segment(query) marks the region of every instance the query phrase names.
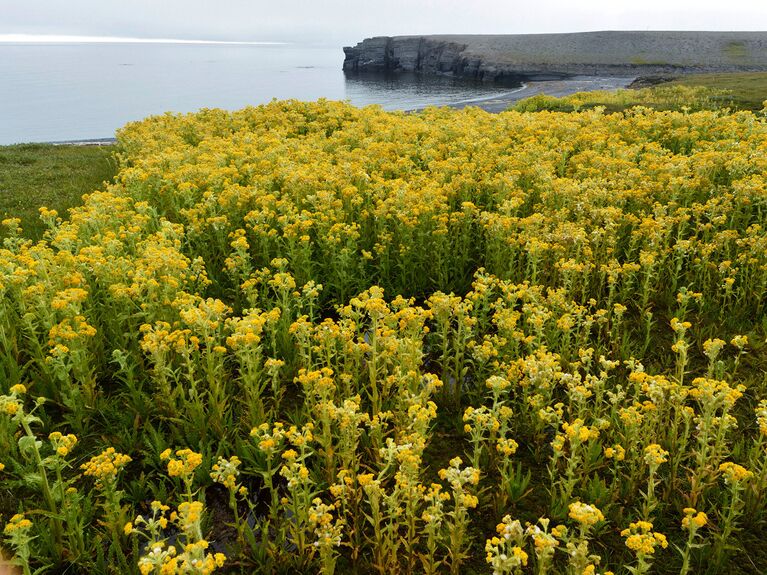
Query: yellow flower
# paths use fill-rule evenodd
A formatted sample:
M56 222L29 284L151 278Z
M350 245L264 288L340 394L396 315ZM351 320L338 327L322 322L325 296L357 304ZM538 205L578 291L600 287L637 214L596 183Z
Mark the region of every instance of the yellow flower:
M24 514L15 514L6 525L4 529L4 534L9 535L20 531L25 532L31 529L32 525L32 522L24 517Z
M5 401L7 402L0 403L0 407L2 407L4 413L8 415L12 416L19 412L21 408L20 404L16 401Z
M84 475L95 477L97 487L102 487L104 483L113 481L117 474L132 460L129 456L116 452L114 448L110 447L98 455L93 457L86 463L81 466Z
M363 487L370 484L373 480L374 476L371 472L371 474L361 474L357 476L358 483Z
M719 467L719 471L723 474L727 485L737 485L753 476L752 472L741 466L732 462L724 462Z
M691 529L696 529L704 527L708 522L707 514L703 512L698 512L693 508L685 508L683 511L685 515L681 522L682 528L690 530Z
M212 466L212 471L210 474L211 479L223 485L229 490L233 492L237 490L236 480L240 473L238 469L241 463L240 459L236 455L226 459L220 456L217 463Z
M497 451L503 455L508 457L515 454L518 448L517 442L512 439L504 438L499 438L496 447Z
M640 521L630 524L629 528L622 530L620 535L626 538L625 545L639 556L645 556L654 554L656 547L668 548L668 543L665 535L656 532L652 532L653 523L645 521Z
M74 447L78 441L76 436L72 434L69 434L65 436L58 432L54 432L49 435L49 439L57 455L61 457L64 457L68 455Z
M645 449L645 462L652 467L656 467L667 461L668 451L663 450L660 445L654 443L649 445Z
M183 531L188 531L192 530L194 525L198 524L202 518L203 506L202 502L196 501L184 502L178 506L178 512L176 520Z
M590 527L599 522L604 520L604 517L602 513L596 506L585 504L579 501L569 504L569 517L573 519L583 526L586 527Z
M741 351L748 345L748 336L744 335L737 335L732 338L730 343Z
M616 461L623 461L625 458L625 450L620 444L616 444L611 447L604 448L604 453L606 458L610 459L614 459Z
M187 479L191 477L194 471L202 462L202 455L189 449L176 450L175 454L178 459L168 455L160 458L169 458L167 466L169 476L174 477L182 477Z

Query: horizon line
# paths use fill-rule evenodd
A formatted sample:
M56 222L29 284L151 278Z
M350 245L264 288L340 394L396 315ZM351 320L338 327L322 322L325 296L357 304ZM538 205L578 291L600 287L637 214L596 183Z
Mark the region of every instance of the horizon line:
M107 36L72 35L36 34L0 34L0 43L138 43L161 44L212 44L235 45L286 45L286 42L242 41L213 40L172 38L151 38Z

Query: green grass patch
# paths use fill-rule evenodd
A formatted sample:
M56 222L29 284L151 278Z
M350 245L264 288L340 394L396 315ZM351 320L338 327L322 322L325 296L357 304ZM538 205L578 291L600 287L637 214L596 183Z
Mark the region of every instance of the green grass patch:
M672 85L695 87L700 86L717 90L727 90L734 106L739 109L756 111L762 109L767 98L767 73L763 72L755 73L697 74L684 76L673 81Z
M698 111L733 107L731 94L727 90L702 86L664 85L639 89L623 89L612 91L601 91L581 92L562 97L555 97L541 94L522 100L511 108L521 112L551 111L570 112L602 107L608 112L619 112L633 107L640 106L660 111L671 110L676 111L681 110Z
M113 156L114 146L89 146L34 144L0 146L0 219L12 217L20 218L25 236L36 239L41 237L45 227L38 217L38 209L42 206L57 210L61 216L65 216L68 209L80 204L82 195L103 188L103 182L111 180L116 173L117 164Z
M763 109L767 100L767 73L723 73L721 74L690 74L657 86L638 89L624 89L613 91L602 91L582 92L562 97L555 97L541 94L519 101L512 109L525 112L532 112L544 110L555 111L576 111L598 107L604 107L607 112L618 112L637 106L642 106L656 110L691 111L723 109L759 111Z
M750 55L746 46L743 42L734 41L729 43L723 50L724 54L729 58L734 61L740 62L746 59Z
M660 60L648 60L641 56L637 56L631 59L631 64L638 65L643 65L648 66L652 65L657 66L667 66L670 64L666 61Z

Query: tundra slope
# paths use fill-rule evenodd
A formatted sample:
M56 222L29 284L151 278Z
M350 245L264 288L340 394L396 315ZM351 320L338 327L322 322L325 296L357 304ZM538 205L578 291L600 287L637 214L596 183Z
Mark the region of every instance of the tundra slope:
M699 72L767 71L767 32L607 31L583 33L510 35L445 35L378 37L366 39L353 47L345 47L344 72L393 72L404 71L431 74L445 74L485 81L507 81L561 79L577 76L615 76L628 77Z

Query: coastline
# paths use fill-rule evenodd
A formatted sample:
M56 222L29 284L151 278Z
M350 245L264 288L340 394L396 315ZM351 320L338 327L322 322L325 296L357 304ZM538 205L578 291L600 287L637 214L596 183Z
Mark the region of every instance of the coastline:
M41 143L57 146L104 146L113 145L118 141L113 137L108 138L98 138L86 139L68 140L43 142ZM29 143L35 143L34 141Z
M525 82L519 87L499 95L472 99L445 105L454 109L462 109L468 107L476 107L490 113L501 113L517 102L523 99L544 93L550 96L559 97L570 95L578 92L602 90L615 90L628 88L637 77L597 77L583 76L568 79L556 80L531 81ZM40 142L40 143L61 146L107 146L116 144L116 138L93 138L85 139ZM408 110L410 112L424 110L422 107Z
M636 77L588 77L584 76L569 79L559 80L531 81L523 83L522 87L499 96L469 100L448 106L457 109L462 109L466 107L477 107L491 113L498 113L505 110L518 101L540 94L546 94L550 96L559 97L570 95L579 92L585 92L603 90L609 91L628 88L636 79Z
M365 39L354 46L345 46L343 70L350 73L406 71L427 74L446 74L488 82L503 80L551 80L587 76L638 76L767 71L767 32L716 31L628 31L615 30L571 33L486 35L464 34L397 36L379 36Z

